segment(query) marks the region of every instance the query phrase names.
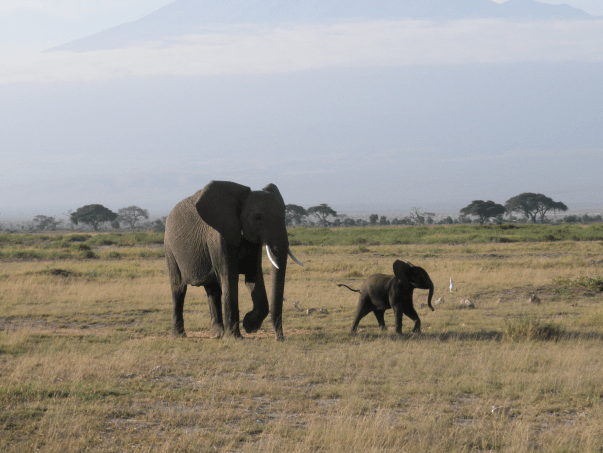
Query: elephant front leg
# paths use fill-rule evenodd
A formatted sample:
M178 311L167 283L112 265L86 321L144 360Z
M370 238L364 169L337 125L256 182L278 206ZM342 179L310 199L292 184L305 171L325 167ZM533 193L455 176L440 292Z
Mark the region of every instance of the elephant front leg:
M243 322L243 327L247 333L253 333L259 330L264 320L267 316L269 312L269 306L262 270L262 249L261 244L254 244L251 249L247 256L247 260L243 263L245 267L245 283L251 297L253 304L253 309L245 315Z
M403 311L401 307L396 305L391 304L394 311L395 321L395 333L401 335L402 333L402 321Z
M416 323L415 324L413 329L413 333L421 333L421 322L419 317L413 306L409 306L411 307L407 307L404 311L405 312L403 313Z
M269 312L269 306L264 281L261 274L258 276L250 277L246 277L246 286L250 293L253 304L253 309L245 315L243 322L243 327L247 333L253 333L259 330L263 321L267 316Z
M221 294L222 295L220 286L216 283L207 285L206 284L205 288L208 299L210 315L210 322L211 338L221 338L224 334L224 328L222 312Z
M378 322L379 328L383 331L387 330L387 328L385 324L384 317L385 310L374 310L374 314Z
M171 335L175 337L185 337L186 335L184 327L183 311L184 301L187 289L187 285L178 285L172 284L171 288L173 301L172 320Z

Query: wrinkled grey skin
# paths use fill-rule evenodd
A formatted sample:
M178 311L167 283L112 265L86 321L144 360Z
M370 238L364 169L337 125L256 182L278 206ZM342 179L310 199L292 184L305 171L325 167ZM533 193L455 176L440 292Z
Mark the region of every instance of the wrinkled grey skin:
M420 333L421 321L413 306L413 292L415 288L429 289L428 302L429 309L434 310L431 304L434 288L432 281L424 269L396 259L393 265L394 275L374 274L368 277L359 290L355 290L345 285L338 285L360 293L356 314L351 330L352 333L356 332L360 320L372 311L375 315L381 330L386 330L384 319L384 311L393 307L394 313L396 334L402 334L402 315L404 314L415 322L413 332Z
M164 243L173 301L172 324L171 332L173 336L185 336L183 309L187 285L204 287L208 297L213 337L241 337L239 326L238 283L240 273L245 276L245 284L251 295L254 309L244 316L243 326L248 333L257 331L270 311L276 337L282 341L282 308L288 250L289 246L285 224L285 205L276 185L270 184L260 191L251 191L249 187L231 182L212 181L204 188L176 205L167 218ZM279 269L273 266L271 288L271 305L270 310L262 272L262 244L268 245L272 251Z

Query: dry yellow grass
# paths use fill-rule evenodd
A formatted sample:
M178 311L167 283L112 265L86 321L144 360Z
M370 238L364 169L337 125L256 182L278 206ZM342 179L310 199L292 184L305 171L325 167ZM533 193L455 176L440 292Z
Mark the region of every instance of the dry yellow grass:
M171 303L164 260L148 259L0 263L0 451L215 451L368 452L402 451L599 452L603 450L603 292L552 284L556 277L600 276L603 247L600 243L557 242L516 244L369 246L359 252L358 247L299 247L294 251L305 267L289 266L284 313L285 342L275 342L268 322L263 330L240 341L208 339L209 318L204 290L190 287L184 307L188 339L169 338ZM410 335L412 323L405 320L403 337L393 335L393 313L385 313L389 332L380 332L372 314L363 319L358 336L348 335L358 295L336 286L336 282L358 287L369 273L390 273L395 258L406 259L428 270L436 286L435 298L446 299L434 312L420 307L428 292L416 290L415 303L423 322L423 335ZM550 340L531 340L509 335L509 328L522 319L558 329ZM457 309L460 298L470 298L477 307L472 310ZM241 284L241 313L250 309L250 299ZM539 305L527 303L532 292L542 299ZM306 313L309 308L327 308L328 314ZM450 276L458 289L454 294L447 289ZM54 275L56 267L68 272Z

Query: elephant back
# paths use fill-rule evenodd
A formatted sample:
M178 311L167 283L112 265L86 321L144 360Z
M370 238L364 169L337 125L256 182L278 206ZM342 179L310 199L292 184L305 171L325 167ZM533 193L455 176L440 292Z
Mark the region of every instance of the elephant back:
M194 195L183 200L174 207L166 219L165 228L164 244L167 246L173 247L176 241L183 237L185 234L185 230L187 230L199 228L198 223L202 223L202 220L197 213L194 203Z

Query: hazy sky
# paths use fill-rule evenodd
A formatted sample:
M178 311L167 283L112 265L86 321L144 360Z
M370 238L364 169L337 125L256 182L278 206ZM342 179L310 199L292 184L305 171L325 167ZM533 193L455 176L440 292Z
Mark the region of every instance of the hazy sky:
M162 0L79 1L69 0L5 0L0 3L0 201L0 218L59 214L86 204L101 203L114 210L133 204L149 209L153 215L166 215L172 206L213 179L233 180L258 189L270 182L277 183L287 202L308 206L326 202L339 211L405 212L415 205L427 210L455 211L476 199L491 199L499 203L523 191L541 192L574 207L603 205L603 131L603 21L522 22L487 20L439 22L402 20L280 27L228 27L203 35L190 35L123 49L80 53L39 51L143 16L169 2ZM603 4L597 0L572 0L563 2L603 16Z
M2 0L0 4L0 54L12 54L27 51L38 51L80 38L124 23L136 20L170 3L165 0ZM565 4L582 9L590 14L603 16L603 2L599 0L540 0L541 3L556 4ZM502 4L502 0L494 0Z

